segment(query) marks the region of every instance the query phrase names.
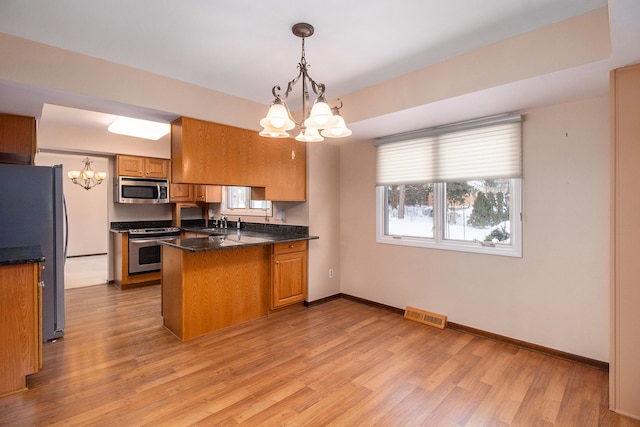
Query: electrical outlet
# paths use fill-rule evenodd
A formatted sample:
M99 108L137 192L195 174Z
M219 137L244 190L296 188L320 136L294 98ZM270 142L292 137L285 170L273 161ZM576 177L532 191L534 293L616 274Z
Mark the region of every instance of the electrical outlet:
M329 278L333 278L334 274L334 270L332 269L333 268L329 269Z

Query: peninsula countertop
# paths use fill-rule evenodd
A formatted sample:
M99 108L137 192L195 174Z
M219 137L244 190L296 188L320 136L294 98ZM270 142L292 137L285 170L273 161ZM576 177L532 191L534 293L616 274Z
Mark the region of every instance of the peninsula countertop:
M183 227L183 231L209 235L205 237L179 238L169 240L159 241L160 244L179 249L192 252L200 252L233 248L267 245L308 240L318 239L318 236L311 236L305 233L297 232L297 230L284 229L281 231L274 231L274 229L266 229L262 231L230 228L226 229L214 228Z

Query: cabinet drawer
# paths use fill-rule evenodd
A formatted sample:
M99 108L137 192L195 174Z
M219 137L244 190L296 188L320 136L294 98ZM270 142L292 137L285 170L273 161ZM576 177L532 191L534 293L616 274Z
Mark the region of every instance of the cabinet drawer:
M305 251L307 248L307 240L299 241L274 244L274 254L278 254L294 252Z

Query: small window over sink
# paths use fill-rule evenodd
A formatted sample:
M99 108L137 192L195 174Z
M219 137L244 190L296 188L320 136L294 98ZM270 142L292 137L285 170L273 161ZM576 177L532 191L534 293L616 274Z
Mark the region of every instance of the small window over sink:
M251 200L251 187L237 186L224 186L222 189L222 201L221 212L226 215L255 216L272 216L272 205L271 201L265 200Z

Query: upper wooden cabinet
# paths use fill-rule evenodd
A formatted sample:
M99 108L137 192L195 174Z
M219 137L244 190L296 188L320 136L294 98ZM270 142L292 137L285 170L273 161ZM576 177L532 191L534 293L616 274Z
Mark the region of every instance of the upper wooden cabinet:
M169 193L170 197L170 202L174 203L193 202L194 200L194 186L191 184L182 184L170 182L170 189Z
M270 139L258 136L258 132L184 117L172 121L172 152L171 173L173 182L180 183L265 187L267 200L286 201L306 201L306 147L303 143L290 139Z
M199 185L194 185L194 198L195 202L212 203L220 203L222 198L221 195L221 186L207 185L201 185L197 184Z
M36 122L34 117L23 116L0 113L0 163L34 164L36 149Z
M170 201L177 203L187 203L191 202L202 203L221 203L221 186L193 184L170 183Z
M142 177L157 178L167 178L169 171L169 160L165 159L122 155L117 155L117 172L118 176Z

